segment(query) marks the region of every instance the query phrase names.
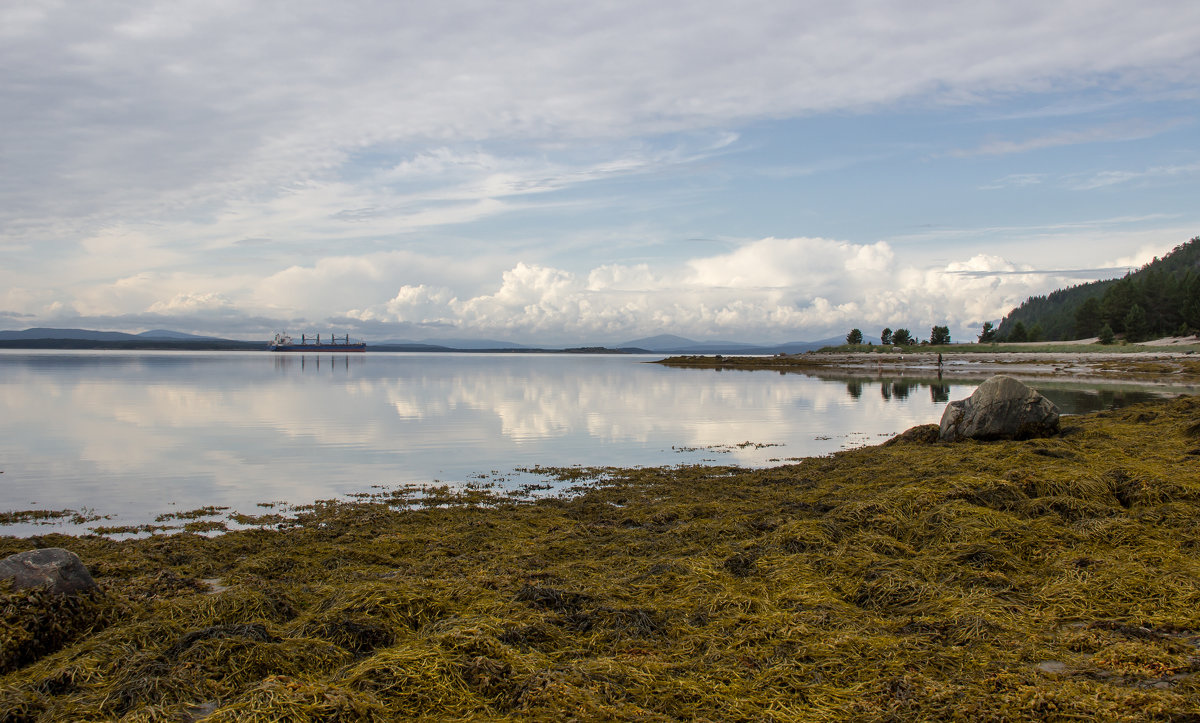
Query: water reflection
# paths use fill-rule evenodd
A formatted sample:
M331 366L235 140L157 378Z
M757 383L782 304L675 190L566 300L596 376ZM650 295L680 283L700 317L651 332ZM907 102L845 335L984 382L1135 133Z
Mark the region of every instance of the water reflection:
M942 404L948 402L950 398L950 385L941 383L932 383L929 385L931 401L937 404Z
M361 365L366 363L366 357L363 353L351 354L323 354L285 353L281 352L272 354L275 370L281 373L290 373L296 371L303 372L321 372L324 364L324 370L333 373L339 371L349 372L351 364Z
M632 357L556 355L461 355L445 354L287 355L263 353L6 353L0 353L0 510L89 506L124 523L147 522L160 512L218 504L253 512L258 501L281 500L302 503L383 485L464 480L530 466L708 464L768 465L880 441L915 424L937 421L947 400L970 395L976 383L900 377L880 378L669 369ZM1066 412L1106 407L1145 399L1151 393L1129 389L1050 388L1041 389Z
M1056 404L1063 414L1079 414L1108 409L1115 409L1165 396L1197 393L1194 387L1155 387L1132 384L1112 384L1098 385L1087 382L1063 382L1047 378L1026 380L1027 384L1036 389ZM982 380L944 380L941 376L917 377L848 376L843 373L829 374L811 372L808 376L844 385L848 398L853 401L860 400L871 387L878 387L880 399L886 402L906 402L914 391L924 388L928 388L930 401L935 405L943 405L952 400L967 397Z

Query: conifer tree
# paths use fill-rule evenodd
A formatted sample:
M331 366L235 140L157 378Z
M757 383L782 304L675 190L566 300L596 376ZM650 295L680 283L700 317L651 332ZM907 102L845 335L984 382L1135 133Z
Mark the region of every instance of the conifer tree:
M1145 311L1143 310L1141 306L1135 303L1130 308L1124 319L1125 335L1126 340L1132 342L1138 342L1146 340L1149 336L1148 331L1149 327Z

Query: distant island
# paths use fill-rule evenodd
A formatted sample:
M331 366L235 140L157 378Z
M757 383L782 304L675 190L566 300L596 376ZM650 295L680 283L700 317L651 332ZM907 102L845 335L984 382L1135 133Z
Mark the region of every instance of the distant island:
M620 343L614 346L583 344L560 347L546 346L527 346L508 342L485 339L459 339L415 341L387 340L368 343L368 351L416 353L426 352L485 353L649 354L721 354L762 355L802 353L824 347L838 339L789 342L778 344L755 344L725 341L697 341L672 335L660 335ZM134 334L122 332L67 328L40 328L0 331L0 349L153 350L198 351L247 351L267 349L267 340L238 340L188 334L169 330L155 330Z

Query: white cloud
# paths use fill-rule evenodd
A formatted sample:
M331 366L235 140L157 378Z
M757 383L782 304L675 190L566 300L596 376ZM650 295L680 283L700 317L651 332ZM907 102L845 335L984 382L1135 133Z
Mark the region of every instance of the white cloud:
M1114 268L1123 268L1129 271L1135 271L1155 259L1165 255L1164 250L1160 245L1151 243L1143 243L1132 253L1123 255L1108 262L1108 265Z
M867 0L845 4L752 0L733 9L714 0L649 4L625 0L597 4L357 2L346 8L305 0L286 6L220 2L64 4L37 0L0 8L0 146L5 154L0 184L0 308L44 321L61 318L229 320L235 312L270 319L321 321L338 313L363 322L452 324L482 333L622 336L668 330L700 336L783 337L843 326L847 320L982 314L1053 276L969 276L951 268L1001 236L1025 244L991 249L1004 258L1041 258L1053 267L1083 248L1106 255L1116 236L1102 228L1021 230L1022 219L966 237L960 230L873 243L803 237L804 233L855 236L824 217L821 232L788 221L729 213L710 225L708 185L753 205L761 173L731 174L723 159L778 167L792 180L901 160L892 150L856 137L823 165L802 154L763 163L747 138L778 121L831 113L852 116L887 107L934 109L972 104L998 117L1013 110L1004 100L1032 95L1102 108L1148 97L1187 97L1200 81L1200 4L1183 0L1136 5L1120 0L1091 2L901 3ZM999 156L1075 143L1148 137L1187 121L1138 121L1139 111L1061 129L1047 125L976 145L971 161L940 157L941 162L999 164ZM1146 169L1069 177L1063 172L1000 175L999 187L1054 178L1088 188L1134 185L1141 178L1195 175L1187 159ZM681 242L656 255L644 248L666 237L766 237L721 253L690 254ZM1172 208L1155 206L1111 212L1149 219ZM795 138L785 144L790 151L823 139ZM629 215L609 224L610 209Z
M1107 126L1057 131L1053 133L1017 141L1009 140L995 140L989 141L973 149L955 151L954 155L962 157L981 155L1004 155L1069 145L1126 141L1144 139L1171 130L1189 122L1187 119L1173 119L1166 121L1140 121Z
M822 239L765 239L745 245L731 253L695 259L670 267L604 265L582 276L561 269L521 263L503 273L497 291L460 299L444 289L405 285L390 301L350 315L362 320L451 325L456 335L465 333L528 340L615 342L666 331L695 337L791 340L835 335L852 326L910 325L916 333L933 324L949 324L958 336L984 320L997 319L1030 295L1047 291L1074 280L1068 275L1020 267L1000 257L982 254L934 268L919 268L903 261L885 242L866 245Z
M741 5L735 14L715 2L641 4L630 0L583 7L516 2L482 8L466 0L432 5L362 2L351 10L317 2L290 3L286 14L266 5L213 3L56 5L6 10L0 104L0 145L12 150L6 170L22 184L5 186L2 223L56 216L96 224L112 218L211 214L239 198L264 199L304 182L327 180L342 168L379 153L409 158L390 167L398 176L427 173L440 151L404 154L404 147L449 148L443 163L475 163L475 171L497 169L493 187L510 194L514 188L485 154L453 149L460 143L533 139L542 144L719 128L749 120L873 106L921 96L956 103L967 97L1086 88L1102 80L1113 87L1196 81L1195 36L1200 10L1186 0L1133 7L1119 0L1079 7L1034 2L929 6L870 1L844 5L764 1ZM1062 138L1004 142L980 150L993 153L1070 141Z
M450 304L455 300L451 290L443 288L431 288L422 284L414 286L406 285L401 287L395 296L385 304L381 313L370 310L350 310L346 316L364 321L380 321L409 322L438 325L450 323L448 318L451 314Z
M981 190L996 190L1013 187L1025 187L1038 185L1044 182L1045 178L1045 174L1037 173L1022 173L1018 174L1009 174L981 187Z
M1182 178L1200 174L1200 163L1150 167L1140 170L1109 170L1073 176L1065 179L1065 186L1075 190L1095 190L1129 183Z
M206 293L182 293L165 302L161 301L151 304L147 311L151 313L166 314L193 313L217 310L221 311L234 309L229 299L218 293L208 292Z

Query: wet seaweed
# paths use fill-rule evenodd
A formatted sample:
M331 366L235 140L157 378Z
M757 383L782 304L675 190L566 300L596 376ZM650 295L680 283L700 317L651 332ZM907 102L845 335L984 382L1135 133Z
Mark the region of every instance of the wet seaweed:
M294 508L284 528L238 529L210 536L186 532L123 540L87 537L0 538L0 553L44 546L68 547L83 558L102 588L91 598L69 602L26 592L0 591L7 666L0 677L0 720L380 721L401 719L816 720L1192 720L1200 706L1200 488L1190 429L1200 415L1197 399L1179 399L1073 419L1070 435L1022 442L943 444L926 434L765 470L684 466L652 469L566 468L555 473L572 488L559 497L518 500L486 486L379 494Z

